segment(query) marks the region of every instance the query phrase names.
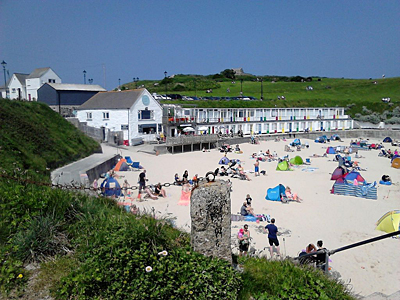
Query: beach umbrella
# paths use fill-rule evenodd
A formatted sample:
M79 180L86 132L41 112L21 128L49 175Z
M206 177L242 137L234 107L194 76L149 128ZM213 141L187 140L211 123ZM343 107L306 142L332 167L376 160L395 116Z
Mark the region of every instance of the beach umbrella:
M185 127L183 130L183 132L195 132L195 129L191 127Z
M391 233L400 230L399 226L400 218L400 210L394 210L388 212L384 215L378 220L376 229L382 231L389 233Z

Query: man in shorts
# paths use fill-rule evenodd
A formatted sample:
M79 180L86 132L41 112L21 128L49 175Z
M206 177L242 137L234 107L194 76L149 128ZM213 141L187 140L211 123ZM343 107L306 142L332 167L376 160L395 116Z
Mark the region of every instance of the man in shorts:
M271 223L266 226L265 227L265 231L268 230L268 238L270 247L270 251L271 259L273 256L273 245L276 245L277 255L280 256L280 251L279 242L277 238L278 229L275 225L275 220L273 217L271 220Z

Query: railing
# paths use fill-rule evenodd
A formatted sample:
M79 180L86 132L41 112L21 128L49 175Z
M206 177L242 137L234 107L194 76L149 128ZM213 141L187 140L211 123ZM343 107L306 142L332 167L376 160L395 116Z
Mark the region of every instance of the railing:
M294 121L317 120L326 120L345 119L349 119L349 116L345 115L339 116L322 116L310 115L308 116L286 116L264 117L217 117L213 118L189 117L172 117L164 118L164 123L173 124L195 123L200 124L230 123L256 122L262 122L285 121Z
M203 143L216 142L218 139L218 135L214 134L209 134L211 135L192 135L188 136L168 137L166 139L166 145L169 146L179 145L186 144L196 144Z
M294 258L299 261L303 260L307 260L305 259L309 257L314 257L318 254L320 254L324 253L325 255L325 260L324 269L327 274L329 271L329 256L339 252L343 251L370 243L384 239L395 236L400 234L400 230L380 236L362 241L332 250L323 249L307 254Z

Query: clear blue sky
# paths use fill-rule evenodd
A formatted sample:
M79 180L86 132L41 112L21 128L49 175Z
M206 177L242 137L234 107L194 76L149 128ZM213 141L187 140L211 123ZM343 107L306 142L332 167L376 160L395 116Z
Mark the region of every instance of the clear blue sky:
M87 78L93 78L96 84L104 85L103 64L106 70L106 89L116 88L119 77L122 83L130 82L134 76L143 79L163 79L165 70L170 74L198 74L205 75L218 73L225 69L242 67L244 71L255 75L316 76L355 78L379 78L384 74L388 77L400 76L400 0L271 1L263 0L255 1L190 0L134 1L58 0L38 1L0 0L0 60L5 60L10 73L29 73L37 67L51 67L62 79L64 83L83 83L83 70L87 70ZM0 80L5 81L1 71Z

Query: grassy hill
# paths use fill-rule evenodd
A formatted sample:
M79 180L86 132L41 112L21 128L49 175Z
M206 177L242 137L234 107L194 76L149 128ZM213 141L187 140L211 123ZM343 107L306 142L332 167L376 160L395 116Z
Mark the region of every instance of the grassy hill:
M224 261L204 256L191 250L189 235L173 227L173 221L167 218L155 218L150 212L135 216L117 206L113 199L89 196L85 193L52 188L41 183L48 183L46 168L51 168L88 154L98 147L97 143L84 136L74 127L46 106L38 103L24 103L0 99L0 151L1 173L0 180L0 300L7 299L33 300L47 299L50 294L54 299L239 299L247 300L251 297L261 299L353 299L344 285L329 278L316 269L297 266L289 260L273 262L260 258L247 258L239 261L245 272L239 273ZM25 170L39 171L38 177L27 177Z
M89 155L99 150L100 145L95 141L82 133L66 120L50 109L47 105L35 102L23 102L0 99L0 159L2 168L20 168L26 170L32 170L46 173L46 169L53 169L57 167Z
M234 78L235 83L230 79L218 76L177 75L172 78L168 78L161 81L139 81L138 85L143 85L151 92L165 94L167 85L168 94L177 93L188 96L202 97L206 96L223 97L235 97L240 96L241 86L241 79L243 79L242 85L243 95L261 98L261 82L256 80L263 78L263 101L164 101L168 103L176 103L184 105L196 105L200 107L307 107L339 106L348 107L348 113L353 117L358 113L363 113L363 106L370 110L381 114L386 110L391 111L396 107L400 106L400 77L380 79L360 79L308 78L313 81L296 82L300 78L294 77L262 76L264 77L246 76ZM135 87L134 83L123 84L123 88L131 89ZM382 103L381 98L391 97L391 103ZM278 100L278 96L285 96L285 100ZM314 90L307 90L306 86L312 86ZM206 93L206 89L213 89L212 93Z

